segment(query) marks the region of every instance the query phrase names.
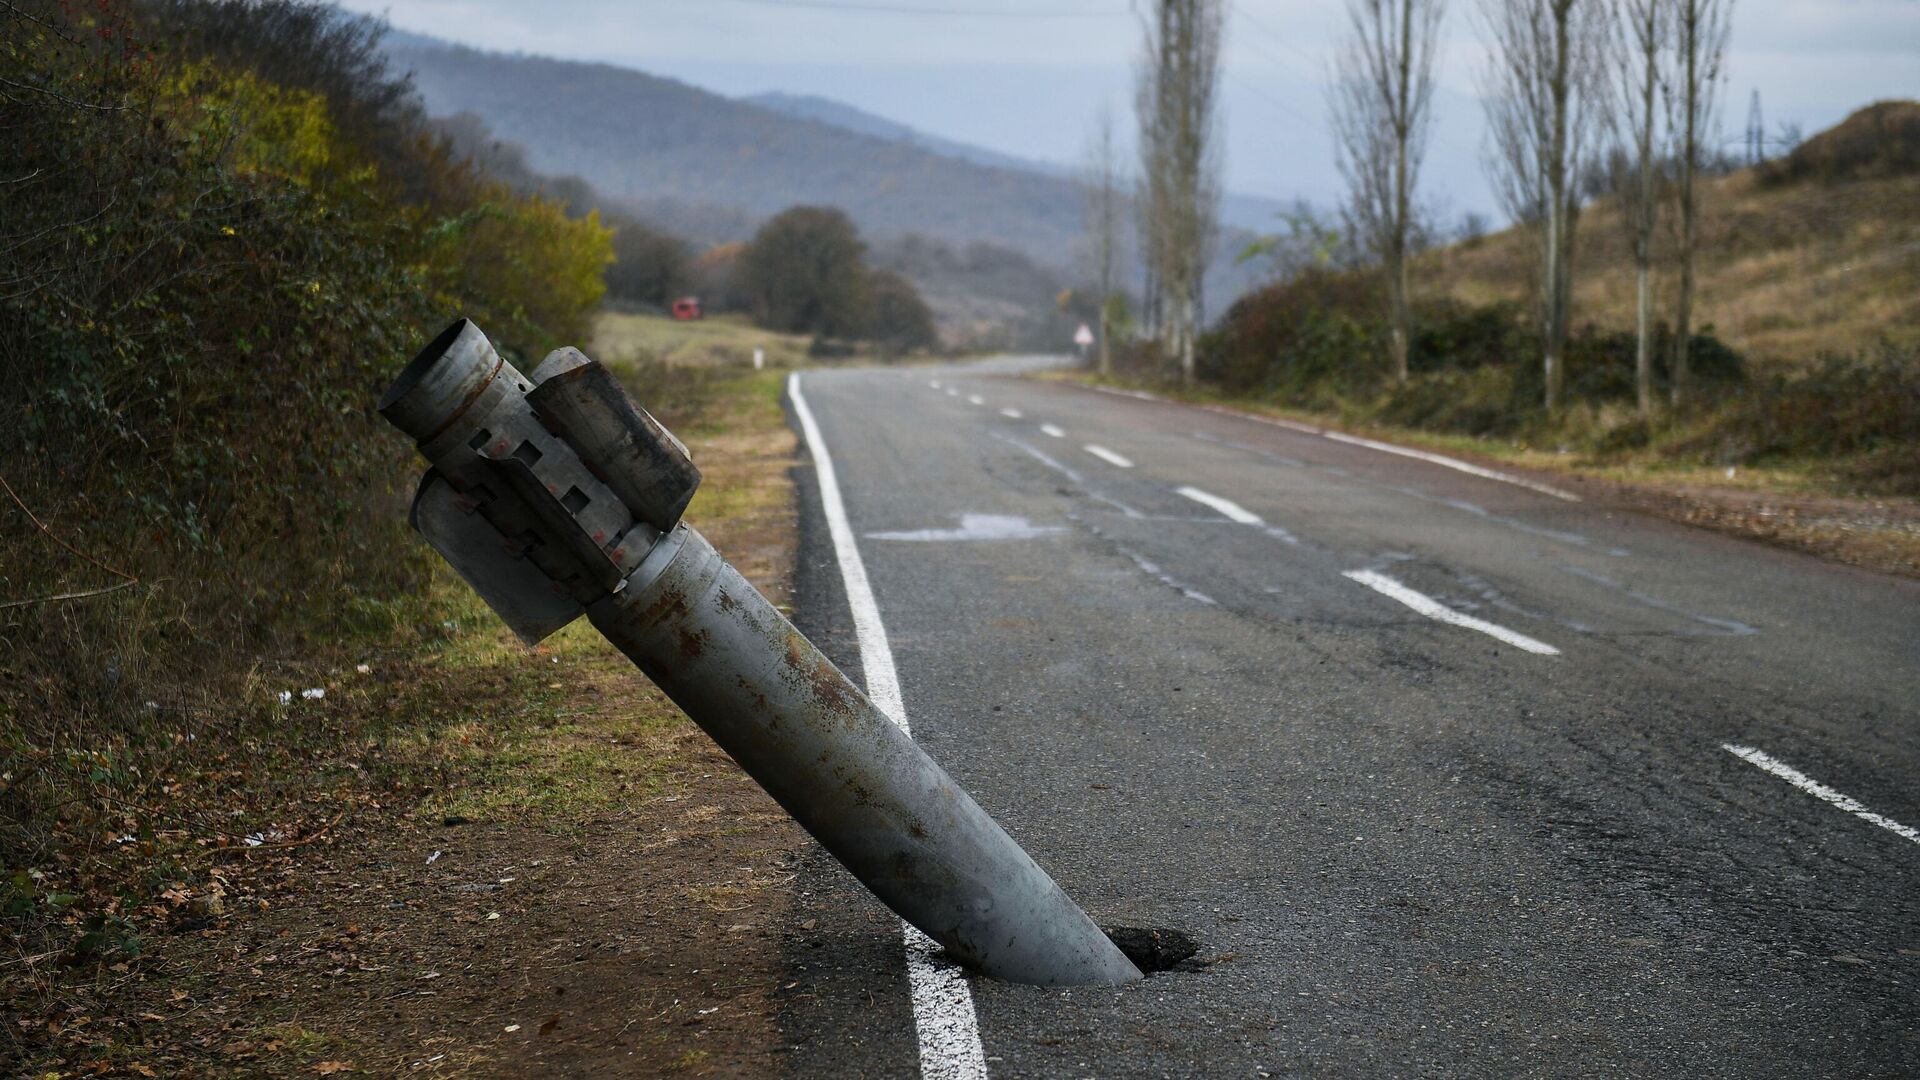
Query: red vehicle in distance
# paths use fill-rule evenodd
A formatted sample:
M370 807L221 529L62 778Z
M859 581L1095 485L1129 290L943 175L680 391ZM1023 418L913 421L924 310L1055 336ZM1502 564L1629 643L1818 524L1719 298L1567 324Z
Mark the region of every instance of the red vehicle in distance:
M671 307L671 315L675 320L686 321L698 320L704 317L699 300L695 297L682 297L675 300Z

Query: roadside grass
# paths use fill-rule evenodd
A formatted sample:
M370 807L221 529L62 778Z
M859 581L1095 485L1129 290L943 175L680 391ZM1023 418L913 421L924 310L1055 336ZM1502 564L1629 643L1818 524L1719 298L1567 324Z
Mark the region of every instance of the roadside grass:
M605 310L596 316L588 354L607 362L629 362L648 358L679 367L751 367L754 348L764 348L768 366L788 368L807 364L810 339L803 335L785 334L756 327L742 314L715 315L699 320L679 321L663 315L631 311Z
M156 708L128 741L52 757L0 720L0 790L61 792L64 837L0 881L9 961L0 979L0 1007L11 1019L0 1034L0 1075L73 1075L98 1067L172 1075L190 1062L214 1075L300 1075L332 1049L337 1024L308 1021L299 1000L274 1004L292 1014L244 1023L240 1012L188 1010L177 1023L160 1023L170 1001L205 1000L231 974L188 946L206 934L246 937L252 924L328 885L300 868L345 842L472 820L564 837L627 806L675 797L707 767L704 735L582 619L531 651L517 641L462 581L436 559L426 589L410 598L376 604L349 634L317 626L298 657L233 657L238 696L217 707ZM686 440L706 478L688 517L777 603L786 600L794 516L787 470L795 447L780 406L780 372L614 360L632 394Z
M1911 209L1920 203L1920 175L1767 186L1748 170L1709 181L1703 193L1695 322L1746 356L1756 371L1798 368L1826 354L1865 354L1885 344L1908 351L1920 346L1920 218ZM1529 296L1538 253L1534 239L1522 230L1510 230L1422 255L1413 268L1416 290L1481 304ZM1614 327L1633 326L1636 293L1627 235L1616 203L1603 200L1582 213L1574 299L1576 320ZM1656 277L1661 313L1672 310L1673 273Z

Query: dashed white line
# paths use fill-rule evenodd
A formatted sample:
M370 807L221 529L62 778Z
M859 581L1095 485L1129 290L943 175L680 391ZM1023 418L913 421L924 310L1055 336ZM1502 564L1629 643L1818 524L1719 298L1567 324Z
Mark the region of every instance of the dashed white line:
M1024 414L1019 410L1015 408L1004 408L999 411L1001 415L1010 419L1021 419Z
M1015 447L1065 477L1093 498L1112 507L1126 517L1134 519L1145 519L1146 515L1140 511L1091 487L1082 474L1026 442L1007 436L996 431L991 433L994 437Z
M942 389L942 383L938 380L929 380L927 385L931 388L936 389Z
M1119 468L1131 468L1135 465L1131 460L1115 452L1096 444L1087 444L1082 448L1090 454Z
M1045 434L1051 437L1058 438L1064 438L1066 434L1064 430L1050 423L1040 425L1040 430Z
M1263 519L1230 500L1190 486L1184 486L1177 489L1178 494L1215 510L1232 521L1245 524L1263 524Z
M1307 434L1318 435L1332 440L1416 459L1484 478L1517 486L1571 502L1583 502L1577 494L1510 474L1489 469L1447 456L1347 434L1276 417L1270 417L1215 405L1193 405L1201 410ZM1115 395L1166 403L1168 399L1144 392L1089 385L1091 390Z
M821 501L849 603L869 696L876 706L904 730L910 730L891 649L843 501L834 465L803 393L798 372L789 377L788 392L815 465ZM920 931L903 921L907 967L923 1077L927 1080L986 1080L987 1071L974 1003L962 969L939 958L940 947Z
M952 397L959 397L959 390L949 387L945 389L946 395Z
M1920 831L1872 811L1855 799L1811 778L1760 750L1750 747L1729 743L1721 745L1723 749L1811 795L1866 821L1886 829L1912 842L1920 843Z
M981 396L975 395L969 395L967 399L969 403L977 406L981 406L985 404L984 400Z
M1466 615L1442 604L1438 601L1414 590L1394 578L1369 570L1343 571L1344 576L1399 602L1421 614L1438 621L1478 631L1528 652L1540 655L1557 656L1561 652L1556 647L1490 622Z

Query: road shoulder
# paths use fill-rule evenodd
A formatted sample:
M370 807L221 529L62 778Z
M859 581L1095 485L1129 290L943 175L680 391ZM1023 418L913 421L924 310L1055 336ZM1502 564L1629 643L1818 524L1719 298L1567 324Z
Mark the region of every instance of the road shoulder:
M1315 434L1327 433L1381 442L1424 453L1440 454L1477 467L1501 472L1537 485L1565 490L1600 508L1637 512L1809 554L1867 570L1920 578L1920 499L1854 497L1771 486L1751 475L1738 485L1739 470L1728 470L1728 483L1705 483L1700 470L1671 474L1583 466L1574 456L1518 451L1505 455L1489 454L1489 441L1347 425L1317 415L1207 397L1191 399L1116 384L1104 385L1080 375L1052 375L1046 381L1207 410Z

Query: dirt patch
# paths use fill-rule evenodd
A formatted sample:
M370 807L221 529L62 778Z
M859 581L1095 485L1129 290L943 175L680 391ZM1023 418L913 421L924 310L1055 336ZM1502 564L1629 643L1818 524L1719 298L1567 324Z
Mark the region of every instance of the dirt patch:
M157 998L137 1005L143 1012L184 1013L206 1072L304 1076L330 1064L355 1073L517 1076L557 1073L572 1076L730 1075L770 1071L776 1038L771 1000L782 971L779 946L800 830L696 730L681 733L670 790L587 821L480 820L461 825L368 817L341 831L333 842L283 868L305 883L262 910L204 929L145 981Z
M1676 520L1809 553L1871 570L1920 578L1920 505L1903 502L1700 488L1659 488L1605 483L1612 502Z

